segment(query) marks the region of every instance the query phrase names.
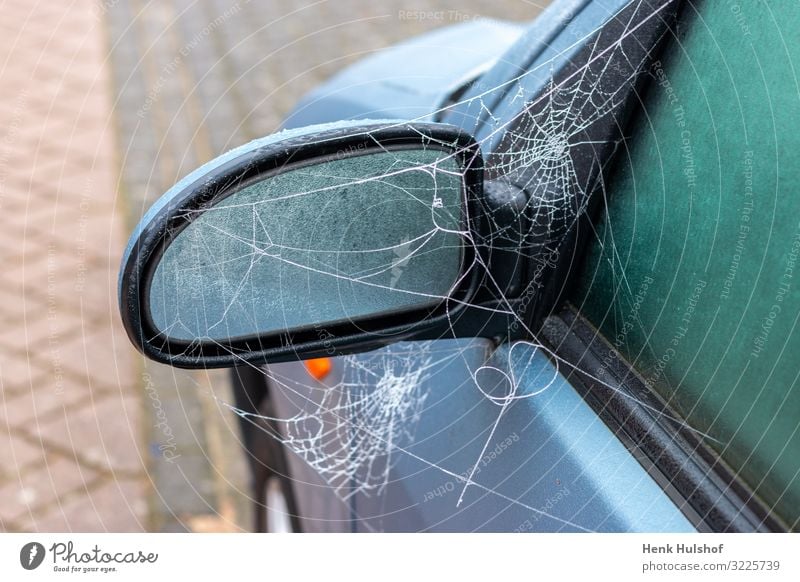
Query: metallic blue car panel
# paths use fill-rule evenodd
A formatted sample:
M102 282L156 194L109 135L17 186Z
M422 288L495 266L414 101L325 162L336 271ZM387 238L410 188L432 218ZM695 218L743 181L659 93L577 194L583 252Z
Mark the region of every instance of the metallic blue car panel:
M432 122L434 113L452 92L471 81L490 68L500 56L519 38L524 28L516 24L480 19L433 31L392 47L355 63L303 98L284 123L287 128L336 120L378 117Z
M436 342L428 356L437 363L418 389L425 399L425 408L413 430L416 438L400 456L381 495L358 494L354 499L355 523L360 531L648 531L691 532L695 529L618 439L557 370L544 351L524 342L502 346L489 356L491 345L487 340L450 340ZM504 408L490 401L481 391L494 385L500 394L508 390L503 374L518 384L518 398ZM406 343L384 349L413 353ZM502 417L490 438L490 432L502 411ZM464 489L470 474L474 483ZM365 358L381 358L376 354Z

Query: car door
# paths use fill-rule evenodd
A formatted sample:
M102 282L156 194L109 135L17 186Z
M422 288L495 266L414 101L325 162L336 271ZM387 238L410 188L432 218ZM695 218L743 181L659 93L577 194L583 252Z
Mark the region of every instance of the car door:
M792 2L754 3L600 2L560 2L533 31L547 40L524 38L439 118L475 133L488 160L488 176L514 180L532 194L534 217L559 226L512 250L526 259L516 295L535 297L523 311L519 326L533 326L525 340L462 339L404 343L334 362L338 374L320 389L330 391L327 401L308 410L328 424L325 461L311 467L348 511L350 528L357 531L742 531L796 529L798 458L796 368L791 357L798 303L792 281L796 256L793 185L797 183L788 156L796 150L798 90L793 67L797 44L789 42L800 18ZM297 472L310 470L302 456L292 455ZM559 252L542 253L554 241Z
M326 492L304 486L311 479L303 477L297 487L300 506L311 506L332 493L350 509L353 529L366 531L483 530L690 530L692 525L548 361L545 351L531 342L497 347L492 341L476 340L407 342L368 354L339 359L334 366L338 375L323 382L330 395L322 406L310 396L300 417L326 422L325 436L338 435L326 443L325 463L309 467L306 444L289 457L293 476L314 472L330 485ZM622 49L616 52L615 70L632 55L638 59L628 78L609 75L605 90L638 83L636 71L649 57L637 44L660 44L668 17L663 8L675 10L669 1L653 13L649 4L635 7L632 14L618 12L627 2L568 2L552 7L486 75L471 84L461 103L437 116L475 132L488 152L494 143L496 175L532 166L530 150L509 142L509 137L535 139L529 119L547 114L553 102L538 98L545 93L553 66L565 70L565 77L576 78L570 64L589 61L601 71L613 60L600 58L619 39L620 29L634 17L648 19L640 25L641 35L630 35ZM316 515L307 520L306 529L325 529L331 520ZM300 366L288 364L270 367L284 378ZM590 40L608 23L601 48ZM520 281L520 288L538 289L538 282ZM515 399L502 406L506 391L515 390ZM297 406L287 406L287 417L298 417ZM307 378L309 394L320 386ZM606 130L602 123L594 125L601 133ZM594 120L602 119L584 107ZM396 277L403 277L401 262ZM485 115L489 103L495 109Z
M642 446L715 529L797 529L800 516L800 402L797 324L800 308L796 266L800 244L797 188L800 105L797 76L799 7L794 1L739 3L708 3L688 8L679 41L650 68L654 86L645 98L635 126L621 154L607 204L567 307L552 327L551 340L578 361L587 353L585 368L596 378L604 375L646 396L653 409L664 412L653 419L665 432L661 446ZM642 432L620 415L615 425L640 439ZM642 415L628 410L628 420ZM666 459L677 464L667 472Z

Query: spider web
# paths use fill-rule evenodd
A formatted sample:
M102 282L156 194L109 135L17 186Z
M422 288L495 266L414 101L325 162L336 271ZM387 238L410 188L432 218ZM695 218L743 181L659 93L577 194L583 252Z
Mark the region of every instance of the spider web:
M402 356L379 351L366 357L347 356L343 357L343 379L331 389L326 389L320 402L311 409L285 420L269 418L281 425L281 435L275 435L286 446L306 462L345 500L357 493L381 493L389 479L396 447L402 447L413 441L416 422L424 410L427 393L421 389L432 362L428 344L408 351Z
M450 155L410 167L401 163L373 177L348 181L340 175L327 176L331 184L270 198L271 203L312 195L318 196L367 183L390 185L403 173L426 173L434 188L406 189L399 194L429 210L430 220L420 232L397 238L396 244L360 251L292 246L285 242L285 233L276 233L264 219L263 201L245 202L252 210L252 229L248 237L239 225L223 226L193 242L198 266L212 263L221 238L233 242L243 251L231 260L247 260L246 274L230 281L220 263L220 288L215 290L226 304L219 317L208 318L214 309L204 310L201 318L208 331L227 322L238 304L253 295L251 275L264 261L277 260L303 271L335 280L340 285L358 284L360 289L390 289L399 296L439 300L451 310L459 304L448 292L431 293L418 286L403 284L410 263L447 249L457 235L459 244L479 249L512 240L521 255L541 263L541 274L586 211L591 192L603 187L576 172L576 155L606 144L586 140L592 126L618 111L624 93L633 86L650 58L645 50L632 63L626 42L640 26L658 18L671 1L655 9L642 0L626 8L631 15L642 8L652 11L634 27L623 26L621 34L612 42L600 45L595 33L576 40L570 51L589 42L590 57L579 68L553 70L559 55L507 82L510 102L501 103L502 115L484 103L497 86L447 107L472 107L488 120L489 131L479 140L482 147L499 140L501 145L487 153L486 176L510 180L529 194L523 213L530 217L523 230L496 222L487 241L458 226L458 217L449 211L438 185L453 173ZM410 456L452 477L461 486L457 507L470 487L477 487L528 510L579 529L579 525L513 499L474 481L477 469L509 408L518 400L539 396L555 383L562 360L537 341L525 318L503 294L502 284L495 282L496 312L508 315L512 325L525 331L530 339L516 344L547 352L556 369L551 378L539 378L535 391L526 390L525 381L498 364L488 363L471 372L475 388L498 411L478 457L464 472L453 471L413 453L416 428L431 396L431 372L459 353L442 355L430 342L401 343L389 349L337 359L342 378L321 390L299 391L291 380L270 369L270 384L291 394L300 402L300 411L288 418L267 417L222 403L240 416L256 424L310 466L344 501L357 494L380 495L389 483L391 471L403 454ZM192 268L175 268L175 288L196 286ZM549 70L549 81L532 95L526 87L526 77ZM477 270L492 283L488 266L477 251L463 278ZM192 325L178 317L168 328L172 333L183 327L191 337ZM542 282L534 275L521 295L534 294ZM622 74L627 75L625 83L605 83L605 76ZM217 210L231 211L242 205L222 204ZM500 381L489 387L485 379L490 375ZM257 420L267 420L277 431L267 429ZM347 254L358 252L359 261L351 261ZM274 310L288 309L287 304L274 304ZM314 305L304 306L315 319ZM519 112L509 117L506 112L517 108ZM325 330L318 329L320 339L325 339Z

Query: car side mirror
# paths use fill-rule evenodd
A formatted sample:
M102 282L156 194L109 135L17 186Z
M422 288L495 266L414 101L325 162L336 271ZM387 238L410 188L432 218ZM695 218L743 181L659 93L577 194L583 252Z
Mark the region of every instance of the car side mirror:
M464 131L444 124L359 121L285 131L231 151L184 178L152 207L132 236L124 258L120 280L120 304L123 321L133 343L150 358L182 367L222 367L243 361L265 363L361 351L403 339L431 338L457 334L481 334L463 323L486 273L476 240L483 236L482 161L479 145ZM486 322L469 318L486 330Z
M486 336L498 341L535 336L554 308L564 302L583 260L583 247L594 231L593 218L604 204L607 175L632 113L639 108L650 68L682 3L661 1L658 8L635 2L572 50L556 56L550 83L520 103L513 91L493 107L504 111L501 124L481 140L488 148L486 173L479 145L465 131L446 124L397 121L351 121L286 131L251 143L219 157L183 179L152 207L132 236L123 261L119 292L123 323L133 343L149 357L178 367L222 367L244 362L265 363L363 351L401 340ZM468 127L491 113L482 96L468 93L448 118Z

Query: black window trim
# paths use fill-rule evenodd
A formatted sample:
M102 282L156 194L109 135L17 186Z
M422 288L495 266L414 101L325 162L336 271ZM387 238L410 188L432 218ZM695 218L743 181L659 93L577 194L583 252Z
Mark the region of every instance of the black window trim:
M559 312L545 319L540 332L540 339L554 354L561 372L699 531L704 532L788 532L791 528L769 509L723 460L683 423L673 420L680 417L651 389L590 322L581 315L573 305L567 303Z

